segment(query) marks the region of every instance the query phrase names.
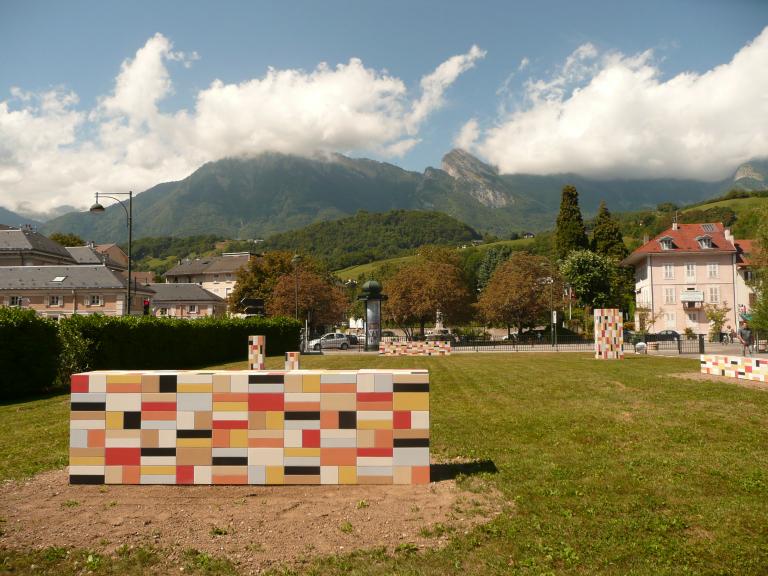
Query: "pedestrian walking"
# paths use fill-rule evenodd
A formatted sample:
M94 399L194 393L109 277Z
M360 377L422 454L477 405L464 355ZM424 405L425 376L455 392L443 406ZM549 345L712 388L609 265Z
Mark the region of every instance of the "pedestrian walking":
M748 325L746 321L742 321L741 326L737 334L739 341L742 346L744 356L750 356L752 352L752 332Z

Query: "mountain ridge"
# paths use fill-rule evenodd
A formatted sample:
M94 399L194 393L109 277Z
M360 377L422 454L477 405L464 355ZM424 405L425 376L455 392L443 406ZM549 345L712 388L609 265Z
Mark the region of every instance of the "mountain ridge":
M735 185L731 178L718 182L667 179L645 180L597 180L574 174L546 175L502 174L464 150L454 149L444 156L441 168L428 167L423 173L405 170L393 164L367 159L351 158L340 154L311 158L271 152L248 158L227 158L205 164L180 181L158 184L134 196L134 237L218 234L232 238L257 238L306 226L313 223L351 216L359 211L382 212L393 210L436 210L449 215L480 231L506 235L514 231L540 230L550 227L557 213L562 185L573 184L579 189L581 206L587 216L594 213L603 198L615 212L651 207L672 200L681 204L702 201ZM123 241L127 236L124 214L119 206L111 206L100 216L73 212L53 219L41 226L43 232L71 232L96 242ZM738 183L748 185L760 181L741 178Z

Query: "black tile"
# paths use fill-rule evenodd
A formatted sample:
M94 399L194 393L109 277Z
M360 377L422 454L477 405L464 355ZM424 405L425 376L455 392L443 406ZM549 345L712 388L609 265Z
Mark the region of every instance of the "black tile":
M105 411L106 407L106 402L71 402L71 411Z
M320 466L284 466L284 473L286 476L293 475L320 475Z
M173 393L177 392L177 375L159 375L159 389L160 393Z
M83 484L96 485L105 483L105 479L104 475L70 475L69 480L70 484Z
M176 430L177 438L212 438L212 430Z
M285 412L284 420L320 420L320 411L291 411L289 412Z
M352 411L340 411L339 414L339 429L357 429L357 423L356 412Z
M429 438L393 438L393 447L397 448L414 447L429 447Z
M176 456L176 448L163 447L155 448L147 448L141 447L141 456Z
M241 457L237 457L229 456L226 457L222 456L217 457L215 455L212 459L212 465L217 466L248 466L248 456Z
M429 392L429 384L427 383L416 384L402 383L393 383L393 392Z

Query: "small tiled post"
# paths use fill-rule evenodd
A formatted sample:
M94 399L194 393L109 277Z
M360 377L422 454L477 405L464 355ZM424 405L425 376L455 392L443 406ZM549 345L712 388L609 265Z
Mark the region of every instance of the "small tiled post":
M249 370L265 370L265 336L261 335L249 335L248 352L248 356Z
M623 322L621 311L617 309L594 309L594 318L595 358L600 359L623 359Z
M285 352L285 370L287 371L300 370L300 352L297 351Z

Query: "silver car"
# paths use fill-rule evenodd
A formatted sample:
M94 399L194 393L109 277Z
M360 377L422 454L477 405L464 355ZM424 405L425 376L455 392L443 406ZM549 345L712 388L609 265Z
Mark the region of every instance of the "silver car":
M349 348L349 341L345 335L341 333L327 333L319 338L311 340L309 343L309 348L315 350L335 348L345 350Z

